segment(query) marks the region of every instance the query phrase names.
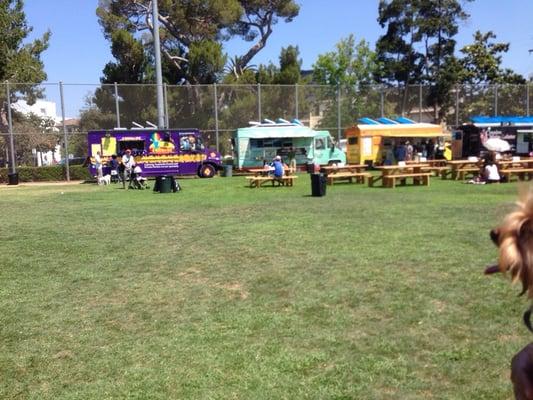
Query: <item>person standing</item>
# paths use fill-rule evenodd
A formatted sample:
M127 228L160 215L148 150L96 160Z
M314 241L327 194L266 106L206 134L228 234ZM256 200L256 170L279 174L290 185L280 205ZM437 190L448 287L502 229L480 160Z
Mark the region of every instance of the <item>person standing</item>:
M121 177L119 173L119 163L117 159L117 155L113 154L109 163L111 178L111 182L118 183L121 179Z
M98 151L95 156L95 166L97 173L97 181L99 185L103 176L103 168L102 164L101 155L99 151Z
M127 149L122 157L122 163L124 167L123 182L123 188L126 189L126 182L129 182L135 165L135 161L130 149Z
M412 161L413 159L413 155L414 149L413 147L409 141L406 141L405 143L406 153L405 160L408 161Z
M295 173L297 169L296 158L296 152L294 148L292 147L291 146L288 152L289 166L289 172L290 174L294 174Z

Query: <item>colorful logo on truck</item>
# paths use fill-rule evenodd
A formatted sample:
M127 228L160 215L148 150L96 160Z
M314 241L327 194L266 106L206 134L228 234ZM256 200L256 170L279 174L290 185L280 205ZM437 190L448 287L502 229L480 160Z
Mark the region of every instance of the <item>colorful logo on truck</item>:
M150 138L149 153L154 154L167 154L175 152L175 145L172 140L169 136L165 138L160 133L154 132L156 133L151 134Z

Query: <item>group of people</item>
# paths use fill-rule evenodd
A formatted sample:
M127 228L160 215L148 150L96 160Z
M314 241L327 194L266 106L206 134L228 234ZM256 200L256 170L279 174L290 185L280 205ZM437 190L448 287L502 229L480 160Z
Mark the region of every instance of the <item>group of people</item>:
M146 178L142 176L142 169L135 163L135 159L130 149L127 149L120 159L116 154L113 154L110 159L108 165L110 169L109 181L115 183L122 183L124 189L129 188L139 188L141 189L146 187ZM103 163L100 152L97 152L94 158L94 162L97 173L97 181L99 185L106 180L103 175ZM126 187L126 182L129 185Z
M424 140L420 142L411 143L409 140L396 142L393 146L386 149L384 156L384 164L389 165L399 161L410 161L415 160L415 157L419 156L430 160L443 158L443 151L433 139L429 139L428 141Z

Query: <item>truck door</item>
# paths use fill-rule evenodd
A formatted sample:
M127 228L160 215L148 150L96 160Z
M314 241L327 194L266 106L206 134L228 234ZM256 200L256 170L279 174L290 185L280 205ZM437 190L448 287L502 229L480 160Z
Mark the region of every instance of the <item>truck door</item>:
M325 163L324 161L324 157L326 149L326 137L316 137L314 140L314 161L320 164L327 164L327 160Z

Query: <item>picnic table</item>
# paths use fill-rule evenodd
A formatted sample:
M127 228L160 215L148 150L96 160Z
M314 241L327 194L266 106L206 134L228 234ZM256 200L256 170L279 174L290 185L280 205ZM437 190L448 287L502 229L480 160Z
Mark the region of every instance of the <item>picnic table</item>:
M293 186L294 180L298 177L294 175L287 174L290 170L288 167L284 168L285 174L281 177L275 177L272 175L270 175L274 168L269 166L270 167L262 168L249 169L248 171L254 175L246 177L249 182L250 187L258 188L262 186L266 183L271 183L274 187L276 183L280 186Z
M458 180L464 180L467 174L475 174L479 172L481 167L482 161L478 159L463 159L461 160L453 160L447 161L447 165L451 168L448 173L443 172L441 175L442 179L446 179L448 174L451 174L451 179Z
M508 182L512 181L511 180L512 176L517 176L519 180L523 180L527 177L530 181L533 177L533 158L527 157L529 158L516 158L508 160L497 160L496 163L498 167L500 174L506 177Z
M405 186L407 178L412 178L414 186L422 184L428 186L430 181L431 172L424 172L424 168L428 167L428 163L409 163L411 164L399 165L392 165L376 166L375 168L381 171L381 176L374 176L369 179L369 187L374 186L375 183L381 180L383 187L394 188L397 180L400 180L401 184Z
M351 184L355 178L356 183L365 183L367 178L371 178L371 174L365 171L368 165L364 164L348 164L350 165L336 166L338 165L326 166L321 167L320 171L326 175L327 184L332 185L335 181L348 180Z

